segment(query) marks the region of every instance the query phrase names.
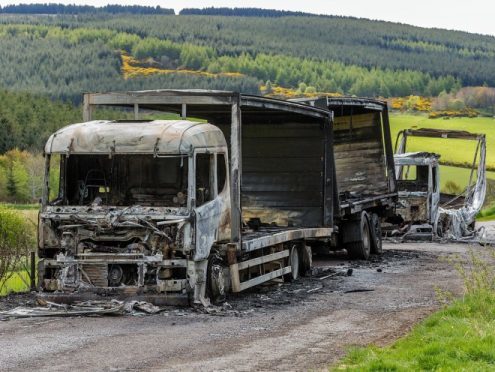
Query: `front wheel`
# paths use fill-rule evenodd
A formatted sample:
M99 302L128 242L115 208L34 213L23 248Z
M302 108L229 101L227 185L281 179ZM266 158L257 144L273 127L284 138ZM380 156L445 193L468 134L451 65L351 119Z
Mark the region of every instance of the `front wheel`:
M206 293L212 303L217 305L223 303L226 299L225 282L225 278L223 270L223 262L218 254L215 253L209 256L207 270Z

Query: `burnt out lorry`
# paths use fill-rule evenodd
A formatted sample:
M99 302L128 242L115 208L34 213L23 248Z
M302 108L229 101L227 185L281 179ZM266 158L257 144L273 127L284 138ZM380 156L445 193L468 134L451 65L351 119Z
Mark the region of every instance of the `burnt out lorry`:
M134 298L156 303L177 304L219 302L227 291L239 292L276 278L295 280L310 269L312 248L344 244L353 256L367 258L373 243L373 216L385 214L395 194L368 197L365 202L355 192L365 193L369 180L361 179L367 186L358 188L356 179L346 199L338 191L338 174L335 164L345 156L345 146L335 153L332 111L302 104L222 91L178 90L160 90L120 93L89 93L84 95L83 122L62 128L50 137L45 147L45 179L39 225L39 284L43 296L59 301L71 301L104 296ZM91 121L94 110L102 105L134 109L135 120ZM179 114L181 120L138 120L144 109ZM51 192L49 179L59 179L59 189ZM354 161L347 165L350 179ZM354 147L349 145L349 156L355 156ZM389 184L384 172L385 184Z
M382 222L395 215L395 209L398 198L398 191L394 165L394 156L391 137L387 102L374 99L354 97L334 97L324 96L322 97L295 99L290 101L298 102L332 111L334 115L333 132L333 154L335 167L336 211L338 217L339 241L331 246L325 245L325 249L346 248L351 257L367 259L370 253L382 253ZM365 236L368 229L371 242L368 246L352 241L354 236ZM357 230L358 222L362 232Z
M409 129L398 132L395 157L396 175L398 179L399 201L397 209L397 215L402 220L399 228L395 233L404 239L417 240L431 240L437 238L454 240L471 239L475 237L476 232L474 228L476 216L483 206L486 190L486 136L482 134L472 133L466 131L424 128L420 129ZM451 193L441 190L440 185L441 172L440 165L441 155L436 153L422 152L408 152L408 143L415 138L426 139L432 145L447 141L455 146L456 142L469 141L474 145L473 159L469 167L469 177L466 188L457 193Z

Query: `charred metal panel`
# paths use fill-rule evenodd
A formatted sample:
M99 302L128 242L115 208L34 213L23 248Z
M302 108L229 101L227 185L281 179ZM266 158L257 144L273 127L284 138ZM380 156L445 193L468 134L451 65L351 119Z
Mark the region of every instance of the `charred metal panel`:
M215 198L215 199L195 209L196 227L196 242L194 260L203 260L208 258L212 246L218 239L221 217L227 212L225 207L223 198Z
M426 195L424 196L413 196L401 197L397 206L396 211L405 221L414 223L421 222L430 222L428 214L428 208L427 199Z
M295 123L275 124L261 123L244 126L243 139L243 168L242 191L243 219L261 216L266 219L261 221L265 223L276 223L281 225L306 226L318 226L322 224L323 206L323 163L324 145L321 126L319 123L302 125Z
M386 165L382 140L380 112L373 113L336 117L334 123L334 149L338 188L340 193L358 193L366 195L375 195L388 193L388 185Z

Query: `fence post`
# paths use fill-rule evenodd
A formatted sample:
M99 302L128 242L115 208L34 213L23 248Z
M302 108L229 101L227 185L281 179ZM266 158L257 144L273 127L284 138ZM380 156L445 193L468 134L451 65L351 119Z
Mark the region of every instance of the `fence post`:
M36 252L32 251L30 253L30 262L31 266L30 275L30 283L31 289L32 291L36 290L36 264L35 260L36 258L35 253Z

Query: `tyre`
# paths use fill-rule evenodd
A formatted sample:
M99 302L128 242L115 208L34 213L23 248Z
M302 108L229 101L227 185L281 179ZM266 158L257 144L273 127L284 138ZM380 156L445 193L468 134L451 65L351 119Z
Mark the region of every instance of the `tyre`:
M359 219L353 223L357 225L355 231L354 229L356 235L352 237L353 241L346 243L345 247L351 259L359 259L366 260L369 258L371 249L371 237L368 214L363 210Z
M223 272L223 262L218 254L215 253L209 256L207 270L206 293L212 303L216 305L223 303L226 299L225 286L225 280Z
M311 271L312 265L312 248L309 246L304 245L301 247L300 254L300 275L303 276L310 276L311 274L310 269Z
M382 234L380 217L376 214L374 212L371 216L370 226L371 238L371 253L374 254L378 254L378 255L382 254Z
M294 281L298 279L299 278L300 262L300 253L296 245L295 245L291 247L289 255L289 265L291 268L291 273L284 275L284 280L287 281Z

